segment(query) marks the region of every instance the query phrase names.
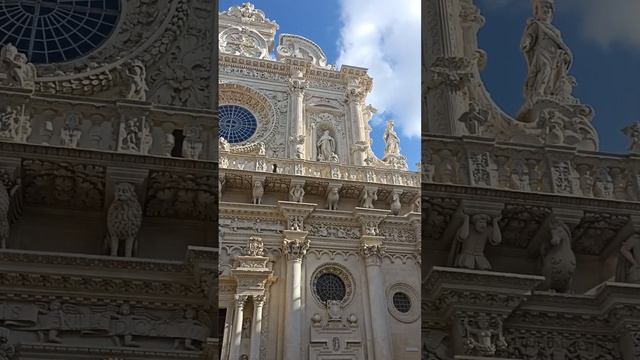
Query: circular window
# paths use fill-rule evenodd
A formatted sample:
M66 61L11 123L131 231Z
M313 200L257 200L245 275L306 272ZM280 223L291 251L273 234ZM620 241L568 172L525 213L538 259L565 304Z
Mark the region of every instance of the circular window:
M257 128L257 122L255 116L248 110L240 106L234 105L223 105L218 108L219 122L219 136L231 143L239 143L248 140L255 132Z
M322 266L313 273L311 287L313 296L319 304L326 306L328 301L337 301L341 302L343 306L347 306L353 296L354 290L352 277L345 268L338 264L330 263Z
M409 296L405 293L401 292L396 292L393 296L393 304L396 309L397 310L402 313L408 313L411 309L411 300Z
M85 56L103 44L113 31L117 24L120 12L120 0L19 0L21 1L0 1L0 44L12 44L28 56L29 60L34 63L52 63L65 62Z
M419 304L419 296L412 286L404 283L396 283L387 289L387 308L391 315L400 322L409 323L415 322L420 318L420 306L414 306L414 304Z
M316 284L316 291L320 299L324 302L331 300L342 301L346 295L346 289L345 284L340 277L334 274L329 273L325 273L318 277Z

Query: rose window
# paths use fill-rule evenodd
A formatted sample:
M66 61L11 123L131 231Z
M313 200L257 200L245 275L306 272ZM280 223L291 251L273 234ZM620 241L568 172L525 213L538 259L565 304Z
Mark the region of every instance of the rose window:
M393 304L397 311L401 313L407 313L411 310L411 306L412 306L410 297L405 293L403 292L396 292L393 296Z
M54 63L70 61L85 56L101 46L114 30L117 24L121 9L120 0L5 0L0 2L0 44L12 44L17 47L20 52L25 53L32 63Z
M318 296L323 303L330 300L341 301L345 298L346 294L346 287L344 281L340 277L335 274L330 273L326 273L319 276L316 280L315 286L315 290Z
M248 140L255 132L257 128L257 121L254 115L248 110L243 107L235 105L223 105L218 108L219 122L219 136L223 138L230 143L239 143Z

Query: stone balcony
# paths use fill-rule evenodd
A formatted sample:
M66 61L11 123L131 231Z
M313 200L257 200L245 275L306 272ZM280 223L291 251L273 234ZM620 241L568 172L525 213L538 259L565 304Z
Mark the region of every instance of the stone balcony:
M210 110L189 109L158 105L147 102L120 99L108 100L75 96L34 93L30 90L0 87L0 140L4 141L40 145L132 154L214 161L217 157L218 142L215 112Z
M640 201L640 157L636 155L617 155L580 151L573 147L561 146L543 146L497 142L492 139L466 136L461 138L439 135L425 135L423 139L423 152L426 162L423 166L424 174L423 181L427 183L453 184L458 185L519 191L530 193L549 193L557 195L625 201Z

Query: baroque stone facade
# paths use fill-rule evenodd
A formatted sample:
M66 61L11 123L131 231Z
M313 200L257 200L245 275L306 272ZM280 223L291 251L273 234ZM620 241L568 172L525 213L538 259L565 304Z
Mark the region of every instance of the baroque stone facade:
M640 355L638 306L640 302L639 245L640 187L638 161L635 155L598 154L598 136L591 122L594 110L571 95L576 80L568 73L574 56L553 22L555 5L553 0L532 0L532 18L525 24L521 48L529 71L523 82L524 103L516 117L509 116L492 101L480 78L488 57L478 46L477 33L485 21L473 0L426 0L423 4L423 99L423 167L422 188L423 238L422 311L422 359L638 359ZM622 131L631 138L630 152L637 152L638 126L633 124Z
M420 211L420 174L407 171L406 159L400 152L399 141L392 122L388 123L384 138L385 154L380 158L372 152L369 121L376 110L364 101L373 84L365 69L344 65L338 70L315 43L298 35L281 34L276 42L275 36L278 25L252 4L246 3L221 12L219 16L219 53L220 178L220 308L225 317L222 344L222 359L290 360L339 359L420 359L419 321Z
M2 360L61 359L217 359L217 195L217 138L214 58L216 21L213 2L201 0L54 2L36 2L40 11L34 14L35 5L16 2L3 5L2 12L14 14L16 21L3 29L0 56L0 354ZM72 27L65 36L56 33L67 19L93 24L100 33L82 33L93 46L81 42L74 31L86 31ZM23 23L18 19L31 18L53 14L49 19ZM49 23L52 29L38 30L31 28ZM68 38L78 42L65 48ZM58 41L46 37L55 33Z

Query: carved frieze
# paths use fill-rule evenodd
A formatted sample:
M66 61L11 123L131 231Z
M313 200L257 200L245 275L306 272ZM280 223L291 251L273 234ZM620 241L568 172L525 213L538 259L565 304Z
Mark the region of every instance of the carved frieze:
M215 192L216 180L213 176L207 175L197 175L159 171L150 172L148 183L145 212L146 216L161 217L168 217L189 218L203 220L210 220L216 218L217 214L215 211L217 199Z

